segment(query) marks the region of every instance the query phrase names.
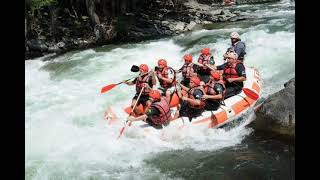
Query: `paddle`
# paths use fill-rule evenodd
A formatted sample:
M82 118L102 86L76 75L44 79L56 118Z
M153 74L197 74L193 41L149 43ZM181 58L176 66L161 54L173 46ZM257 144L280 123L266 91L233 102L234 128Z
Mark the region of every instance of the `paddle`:
M110 84L106 86L105 86L101 89L101 93L104 93L109 91L118 85L119 85L132 79L134 78L129 78L131 79L128 79L124 81L120 82L116 84ZM139 67L135 65L133 65L130 70L132 72L137 72L139 71Z
M131 77L130 79L128 79L124 81L120 82L116 84L110 84L106 86L101 89L101 93L104 93L109 91L118 85L119 85L132 79Z
M135 103L128 117L130 117L136 106L137 105L141 95L145 87L143 87L140 92L138 98L137 98ZM127 124L127 121L125 121L125 125L121 128L119 135L117 138L118 140L120 138L124 131ZM130 126L132 122L130 120L129 126Z

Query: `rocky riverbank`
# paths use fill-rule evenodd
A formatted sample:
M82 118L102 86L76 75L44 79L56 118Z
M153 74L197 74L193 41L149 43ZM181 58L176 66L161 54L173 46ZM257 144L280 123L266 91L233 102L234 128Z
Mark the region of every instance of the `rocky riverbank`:
M261 109L257 112L257 116L256 120L251 123L251 126L255 128L257 131L265 133L274 136L278 137L285 140L294 141L295 137L295 78L292 79L283 85L285 88L269 96L264 102Z
M244 20L249 18L241 14L241 11L232 11L223 6L221 0L209 0L171 1L167 1L154 0L143 4L133 12L129 11L109 18L107 17L108 11L104 16L100 14L100 17L78 12L72 7L71 9L62 7L56 8L45 7L38 10L35 14L30 11L26 11L25 26L25 59L30 59L52 53L60 54L72 50L89 48L108 44L112 44L128 42L138 42L144 40L155 39L163 37L170 36L198 29L205 25L219 22L236 21ZM273 2L278 0L238 0L237 4Z

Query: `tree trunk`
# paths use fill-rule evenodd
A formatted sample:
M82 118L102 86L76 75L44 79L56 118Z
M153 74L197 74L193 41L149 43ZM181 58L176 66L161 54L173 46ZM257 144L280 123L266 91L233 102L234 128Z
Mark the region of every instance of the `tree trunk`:
M94 26L96 25L100 25L100 21L98 16L95 11L95 1L93 0L86 0L86 3L87 11L90 17L92 22L93 22Z
M56 25L55 27L56 21L56 16L57 10L53 7L49 7L50 15L50 21L51 19L50 28L50 33L53 37L54 38L55 38L56 30Z

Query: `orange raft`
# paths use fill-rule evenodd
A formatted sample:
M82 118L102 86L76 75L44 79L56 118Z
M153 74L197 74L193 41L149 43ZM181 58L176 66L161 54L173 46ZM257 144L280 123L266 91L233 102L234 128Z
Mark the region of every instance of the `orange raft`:
M196 125L204 125L210 128L217 128L231 121L235 120L250 109L254 107L259 99L252 99L243 92L241 93L229 98L224 101L226 105L222 105L215 111L206 111L202 113L200 117L193 118L191 124ZM247 80L244 83L244 88L247 88L253 91L260 96L261 96L262 81L259 73L257 69L249 67L246 67ZM123 122L124 119L120 120L116 115L116 114L112 108L108 108L105 114L105 118L110 122L108 123L114 123L118 121ZM174 93L171 103L171 116L173 116L177 110L176 106L178 105L179 101L178 96ZM190 122L188 121L184 121L184 117L181 118L171 119L169 126L174 125L180 126ZM143 128L149 127L151 126L146 126L146 123L142 121L137 121L132 123L133 126L139 126ZM124 109L127 115L132 111L130 106ZM143 109L142 105L137 108ZM255 109L258 107L256 105Z

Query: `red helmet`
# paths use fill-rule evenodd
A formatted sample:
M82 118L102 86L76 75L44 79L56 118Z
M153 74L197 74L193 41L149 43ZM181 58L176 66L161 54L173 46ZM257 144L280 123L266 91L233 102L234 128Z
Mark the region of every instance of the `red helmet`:
M211 72L211 76L212 76L214 80L220 80L221 76L219 72L215 71L216 72Z
M199 77L197 76L192 76L190 80L190 83L192 81L193 82L197 85L199 86L201 81Z
M191 63L193 60L193 58L191 54L188 54L184 56L185 63L186 62Z
M204 55L208 55L212 53L211 52L210 48L203 48L202 51L203 56Z
M144 72L148 72L149 70L149 69L148 65L144 64L141 64L139 68L140 68L140 70Z
M157 90L151 90L149 94L149 96L155 100L159 100L161 97L161 95L159 91Z
M162 65L162 66L166 67L167 65L167 61L164 59L159 59L158 62L158 66Z

